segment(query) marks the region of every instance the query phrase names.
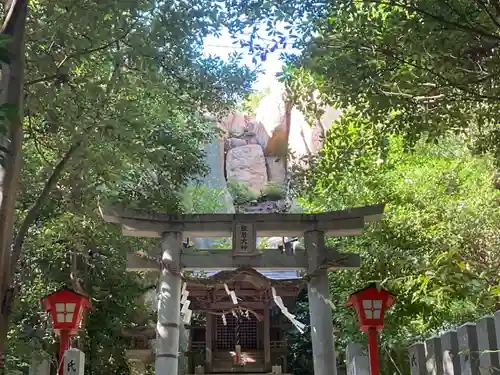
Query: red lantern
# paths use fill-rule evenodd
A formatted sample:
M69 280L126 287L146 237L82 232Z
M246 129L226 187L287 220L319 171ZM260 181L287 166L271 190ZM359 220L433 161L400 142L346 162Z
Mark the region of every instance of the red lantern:
M361 332L368 332L368 337L370 364L370 369L371 375L379 375L378 342L378 331L383 330L385 310L393 305L396 297L387 291L377 288L374 283L368 286L368 287L351 294L347 303L347 307L354 307L356 311Z
M83 319L83 312L90 309L90 305L89 298L68 288L64 288L49 295L41 301L46 311L51 314L55 333L60 336L59 360L62 365L64 356L64 352L69 348L70 336L75 335L81 327ZM59 365L59 374L62 374L63 367Z

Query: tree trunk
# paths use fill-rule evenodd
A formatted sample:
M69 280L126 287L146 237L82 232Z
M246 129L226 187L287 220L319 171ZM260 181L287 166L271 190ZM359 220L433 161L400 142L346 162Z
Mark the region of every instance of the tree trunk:
M11 262L11 250L13 238L14 217L16 200L18 194L22 157L23 121L24 114L23 101L24 66L25 60L24 36L27 13L27 0L8 0L5 5L6 15L2 29L2 34L12 37L8 45L9 64L2 64L2 103L6 116L7 133L3 142L6 150L2 170L0 184L0 294L0 374L4 374L5 342L7 337L9 317L11 310L13 292Z

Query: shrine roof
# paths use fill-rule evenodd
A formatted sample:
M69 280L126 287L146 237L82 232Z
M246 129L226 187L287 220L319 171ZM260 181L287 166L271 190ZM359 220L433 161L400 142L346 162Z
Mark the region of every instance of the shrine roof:
M264 276L269 279L276 280L299 279L299 271L293 270L286 270L288 271L280 270L273 270L255 269ZM206 274L209 278L210 277L222 271L220 270L215 270L211 271L207 271Z
M273 287L277 295L289 301L293 300L304 286L304 280L293 274L291 279L272 279L267 277L260 272L250 267L242 267L235 270L226 270L214 273L212 271L210 275L204 274L203 277L185 277L186 287L189 292L189 298L193 304L193 308L201 310L219 309L223 306L234 306L227 289L234 290L238 299L243 307L250 307L261 308L268 305L273 299Z
M302 279L300 279L297 271L292 270L288 271L278 270L260 270L248 267L244 267L233 270L227 270L203 272L203 277L198 272L194 272L192 280L197 280L196 284L212 285L216 285L224 283L230 283L236 281L246 281L253 280L263 285L290 285L297 285L302 283ZM202 277L198 277L199 274Z

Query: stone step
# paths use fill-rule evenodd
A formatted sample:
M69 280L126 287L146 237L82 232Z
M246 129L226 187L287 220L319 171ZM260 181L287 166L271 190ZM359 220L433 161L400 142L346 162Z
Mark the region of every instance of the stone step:
M264 358L265 355L263 354L249 353L241 353L242 358L243 357L258 358ZM214 355L211 357L216 358L232 358L234 355L230 353L226 354L222 354Z
M259 355L245 354L241 354L241 357L244 358L260 359L264 358L264 355ZM226 354L228 355L222 355L212 356L212 358L217 358L221 359L228 358L232 358L235 356L231 354Z
M216 359L222 361L233 361L231 360L235 357L231 356L219 356L215 357L214 355L213 360L215 360ZM253 361L258 362L262 362L264 361L264 357L247 356L243 356L240 358L247 358L252 360L253 363Z

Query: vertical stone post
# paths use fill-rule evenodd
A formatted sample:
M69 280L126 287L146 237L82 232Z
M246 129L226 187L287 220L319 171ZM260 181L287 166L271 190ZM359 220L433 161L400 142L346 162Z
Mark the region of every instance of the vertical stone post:
M352 343L347 345L346 351L347 375L370 375L369 363L367 353L360 344Z
M476 329L476 325L472 323L466 323L458 328L457 332L458 334L460 358L460 363L461 369L463 374L474 375L481 375L479 364L479 360L478 343Z
M29 375L50 375L50 362L46 359L41 360L37 358L34 358L30 367L29 371Z
M265 370L268 371L271 367L271 356L270 333L270 309L268 305L265 305L264 308L264 319L263 317L264 323L263 321L264 328L263 332L264 350L264 356Z
M313 353L314 373L324 375L336 375L336 360L334 348L332 313L329 305L322 300L322 297L329 298L328 269L318 269L324 254L325 249L324 242L324 233L317 231L311 231L304 234L305 240L305 246L308 256L308 270L311 276L308 286L308 292L312 345Z
M206 319L205 342L205 367L207 372L210 372L212 369L212 350L213 336L214 320L215 318L212 314L206 313Z
M178 371L179 338L180 312L181 283L180 270L180 253L182 245L182 234L179 232L167 232L163 234L161 245L161 271L159 279L158 294L158 318L157 322L155 372L156 375L176 375Z
M495 321L493 316L486 316L476 321L476 327L478 340L479 358L479 363L482 374L483 373L498 375L500 374L499 347L496 336L495 327Z
M439 337L433 337L425 341L426 370L429 375L443 375L443 367L442 365L443 361L442 348L441 341Z
M76 348L70 348L64 352L63 373L65 375L85 375L85 354L80 350Z
M409 347L409 355L410 367L411 375L427 375L427 372L425 360L426 355L425 354L425 345L422 343L416 343Z
M495 312L494 316L495 326L495 330L497 343L500 347L500 310L499 310ZM499 354L500 356L500 353Z
M448 331L441 336L441 343L443 354L443 371L444 375L461 375L460 363L458 339L458 335L456 331Z

